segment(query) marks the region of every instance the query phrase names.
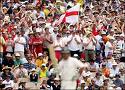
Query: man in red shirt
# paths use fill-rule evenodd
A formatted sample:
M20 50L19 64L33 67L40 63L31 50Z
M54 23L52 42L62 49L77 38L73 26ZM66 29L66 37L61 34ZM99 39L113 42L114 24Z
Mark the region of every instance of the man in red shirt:
M43 39L44 38L40 37L39 32L35 32L35 35L32 41L33 45L33 48L35 57L37 57L38 53L42 53L43 51Z

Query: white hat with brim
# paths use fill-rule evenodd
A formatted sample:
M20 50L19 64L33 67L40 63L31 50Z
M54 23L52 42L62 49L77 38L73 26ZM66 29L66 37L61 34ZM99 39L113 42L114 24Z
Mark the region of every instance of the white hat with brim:
M118 87L114 90L122 90L121 87Z
M31 22L33 23L31 24L36 24L37 22L37 20L35 20Z
M112 65L114 66L119 65L115 62L114 61Z
M114 90L114 88L112 87L108 87L108 89L106 90Z
M43 55L44 54L40 53L39 52L38 57L43 56Z
M2 70L4 71L5 70L11 70L11 67L5 66Z
M21 55L19 53L15 53L15 56L19 57Z
M74 57L78 57L78 54L74 54Z
M105 35L107 33L104 31L102 31L101 34Z
M83 80L81 80L81 84L85 84L85 81Z
M7 53L6 57L12 57L10 53Z
M57 77L53 79L56 81L58 81L61 80Z
M32 72L36 72L36 69L34 68L30 71Z
M43 16L39 15L37 19L41 18L45 18Z
M8 10L8 8L6 7L1 8L4 9Z
M46 64L42 64L41 67L46 67Z

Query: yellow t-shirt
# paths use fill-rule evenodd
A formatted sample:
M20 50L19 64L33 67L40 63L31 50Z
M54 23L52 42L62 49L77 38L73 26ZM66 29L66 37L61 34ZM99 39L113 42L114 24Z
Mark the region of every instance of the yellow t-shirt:
M47 69L46 67L45 71L40 70L39 74L40 78L46 78L47 76Z

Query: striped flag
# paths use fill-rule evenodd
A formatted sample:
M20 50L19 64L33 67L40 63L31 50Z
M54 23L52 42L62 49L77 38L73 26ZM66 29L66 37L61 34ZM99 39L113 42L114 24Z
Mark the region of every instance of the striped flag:
M62 23L63 22L69 23L72 24L76 24L78 22L79 18L80 4L78 4L68 10L62 15L61 15L59 20L58 21L58 25Z

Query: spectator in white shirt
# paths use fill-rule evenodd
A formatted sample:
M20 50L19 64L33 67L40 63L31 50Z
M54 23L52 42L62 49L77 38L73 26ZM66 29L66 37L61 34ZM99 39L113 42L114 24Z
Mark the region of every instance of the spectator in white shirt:
M109 52L112 53L113 53L113 52L115 48L114 43L113 44L114 40L114 39L115 38L111 37L110 37L108 42L107 40L107 43L105 45L105 57L107 57Z
M89 30L87 33L86 31L87 36L86 34L86 38L83 39L83 43L85 51L85 59L86 61L90 61L90 59L95 59L95 48L97 41L93 35Z
M9 75L5 77L7 78L3 81L3 84L5 84L5 88L6 90L10 90L14 87L14 83L13 80L10 80L10 76Z
M95 76L96 79L95 84L99 86L103 86L103 79L100 77L103 76L99 73L96 73L96 78Z
M16 68L14 72L16 79L22 78L26 78L28 76L28 72L27 71L23 66L21 63L17 69Z
M110 74L114 76L118 74L119 74L119 69L116 62L113 62L112 67L110 70Z
M76 31L74 29L74 32L73 30L71 34L68 38L68 43L67 41L68 47L69 51L70 49L71 55L72 56L74 56L74 54L78 54L79 57L80 55L80 50L79 46L81 42L80 36L78 35L76 35Z
M15 44L14 51L15 53L19 53L22 60L23 59L25 58L24 53L24 47L26 43L26 40L23 36L19 35L22 33L18 32L17 33L17 34L15 38L14 39Z

